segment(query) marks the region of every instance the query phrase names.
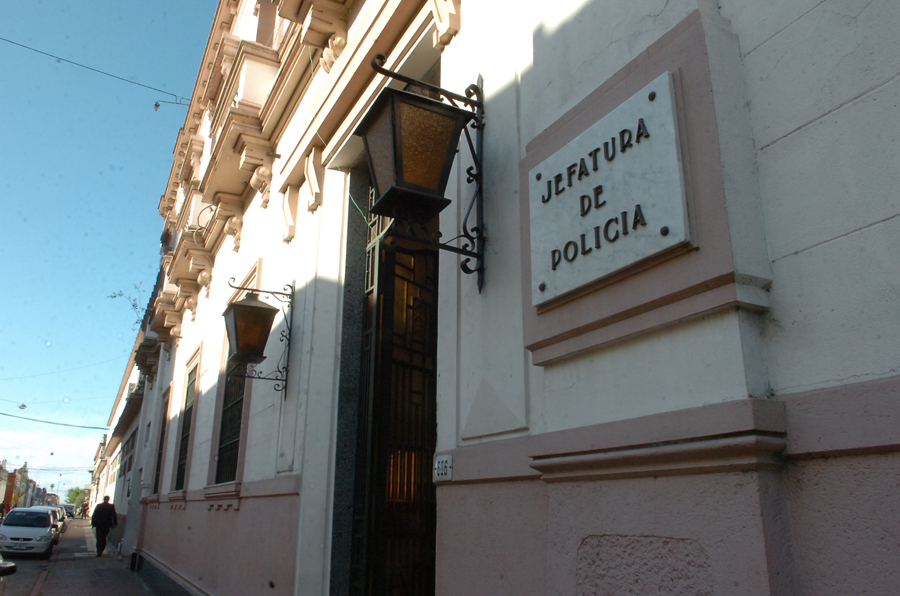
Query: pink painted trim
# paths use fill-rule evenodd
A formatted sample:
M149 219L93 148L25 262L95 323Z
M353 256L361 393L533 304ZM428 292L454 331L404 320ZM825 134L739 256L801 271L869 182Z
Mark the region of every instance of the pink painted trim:
M778 400L785 404L789 429L786 455L795 458L852 455L894 452L900 450L900 375L890 377L794 394L780 396Z
M734 268L725 201L713 97L705 35L698 10L687 17L527 145L527 154L520 162L520 208L523 225L530 223L527 172L664 72L673 73L693 250L669 253L598 282L591 286L539 309L531 305L531 256L530 233L522 234L522 292L525 347L533 352L533 363L541 365L710 312L741 305L720 295L689 299L734 282Z
M612 317L596 323L600 327L569 338L543 342L547 347L535 346L532 353L534 365L544 365L592 350L599 345L609 345L681 323L736 307L753 307L745 304L739 299L736 284L730 282L725 285L715 286L718 280L713 280L696 289L697 293L692 293L696 288L686 290L684 298L670 297L671 302L660 301L639 305L624 312L619 317Z

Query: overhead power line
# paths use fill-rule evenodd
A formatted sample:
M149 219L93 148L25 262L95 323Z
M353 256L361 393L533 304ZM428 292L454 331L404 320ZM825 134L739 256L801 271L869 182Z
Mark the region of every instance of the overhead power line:
M15 377L0 378L0 381L18 380L63 373L103 364L117 360L122 360L121 356L100 362L67 369L35 374Z
M101 427L77 425L58 422L48 421L14 415L6 413L0 412L0 416L4 416L47 424L70 427L78 428L102 430L108 430L108 427Z
M181 103L181 99L189 102L190 98L182 97L170 92L137 82L67 59L37 49L5 38L0 37L0 40L49 57L116 79L127 83L156 91L176 98L176 104L181 105L187 105Z

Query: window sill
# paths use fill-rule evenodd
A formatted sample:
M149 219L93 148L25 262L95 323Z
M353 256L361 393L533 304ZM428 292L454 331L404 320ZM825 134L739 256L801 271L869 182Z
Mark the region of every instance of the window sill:
M186 501L186 494L184 490L180 490L176 491L169 492L167 496L169 501Z
M203 490L205 499L216 499L239 498L240 496L241 482L230 482L221 484L206 486Z

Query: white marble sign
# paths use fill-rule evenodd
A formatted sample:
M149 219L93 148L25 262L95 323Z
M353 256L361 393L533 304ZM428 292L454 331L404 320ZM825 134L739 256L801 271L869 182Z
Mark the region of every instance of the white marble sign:
M643 260L683 244L690 239L671 74L666 72L529 172L529 192L533 305L540 305Z

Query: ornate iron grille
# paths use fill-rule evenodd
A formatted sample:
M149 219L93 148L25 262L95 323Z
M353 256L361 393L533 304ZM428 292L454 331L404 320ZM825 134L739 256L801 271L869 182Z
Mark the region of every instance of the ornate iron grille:
M230 363L226 374L220 430L215 484L233 482L236 478L238 464L245 383L245 376L246 364L240 361Z
M160 478L163 458L168 412L168 394L166 394L163 403L160 425L160 431L154 478L154 483L153 494L159 494L160 486Z
M430 465L436 444L436 349L437 251L388 246L381 238L391 223L384 218L374 217L370 221L370 241L367 252L367 305L363 375L367 380L366 393L360 401L353 539L351 592L355 596L406 595L434 595L436 510L434 485L431 481Z

